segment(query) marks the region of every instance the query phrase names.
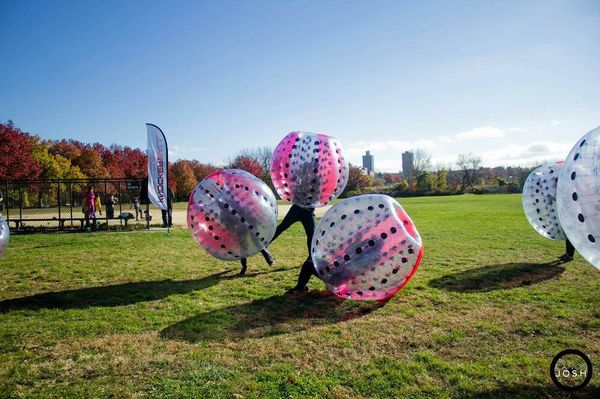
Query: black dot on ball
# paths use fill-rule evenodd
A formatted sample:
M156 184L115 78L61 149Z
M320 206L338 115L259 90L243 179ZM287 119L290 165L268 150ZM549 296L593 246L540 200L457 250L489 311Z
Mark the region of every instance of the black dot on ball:
M249 230L253 230L254 227L251 225L249 225L248 228Z
M331 222L330 225L330 227L333 227L335 224L335 222Z
M375 289L376 288L372 286L370 287L369 288L370 291L374 291Z
M355 209L354 212L354 214L359 214L360 212L360 210L359 209Z
M370 211L371 211L375 208L373 206L369 206L367 209Z
M232 210L231 213L233 215L234 215L238 212L236 210Z
M583 147L581 146L585 145L586 141L585 139L580 143L580 147Z
M349 261L351 259L349 255L345 255L344 258L345 261Z
M578 195L575 191L572 195L572 199L575 201L579 200L578 199Z
M347 218L347 216L346 215L342 215L341 218L343 220Z
M361 296L363 295L363 292L361 291L357 291L356 293Z
M321 234L323 237L326 231L324 229Z
M576 178L576 172L574 172L576 171L572 172L571 176L571 180L575 180Z
M213 230L214 229L213 226L209 226L208 228L209 230Z
M210 221L210 219L207 215L207 217L205 217L205 221Z
M220 247L223 249L224 249L227 247L223 244L222 243Z
M384 279L381 280L382 285L383 284L387 283L388 280L384 278Z
M229 204L225 203L227 204L224 204L224 208L227 208L225 209L229 208Z
M215 241L216 240L219 240L221 238L218 236L214 236Z
M369 240L368 244L370 245L368 246L373 246L375 245L375 241L373 240Z
M596 238L591 234L588 235L588 240L593 243L597 240L594 239Z
M243 223L245 222L245 218L243 216L241 219L240 217L240 222Z
M585 219L583 214L579 214L578 216L578 220L583 223L585 220Z
M397 274L399 270L400 269L395 268L397 269L393 269L392 272L393 274Z
M401 263L407 263L408 261L408 259L404 257L401 261L403 262Z
M338 267L339 266L339 262L338 261L334 261L334 263L333 263L335 267Z
M331 270L329 266L326 266L325 270L328 272L332 271Z
M387 238L387 234L385 233L381 233L381 235L380 235L382 239L386 239Z
M392 227L390 230L391 233L394 234L398 231L397 230L395 227Z
M378 207L382 209L384 208L384 204L379 204Z
M576 155L575 153L574 159L575 161L578 160L578 159L580 155L578 152Z
M356 248L356 252L357 254L361 254L363 250L361 249L363 248L358 247L360 248Z
M409 254L414 254L414 251L411 247L408 251Z

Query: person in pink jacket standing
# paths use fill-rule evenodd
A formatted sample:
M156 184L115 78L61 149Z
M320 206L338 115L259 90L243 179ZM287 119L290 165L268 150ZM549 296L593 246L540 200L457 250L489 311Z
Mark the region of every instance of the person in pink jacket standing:
M90 227L90 219L93 219L95 223L95 195L93 186L89 185L87 189L86 193L84 193L82 201L82 209L85 217L86 227Z

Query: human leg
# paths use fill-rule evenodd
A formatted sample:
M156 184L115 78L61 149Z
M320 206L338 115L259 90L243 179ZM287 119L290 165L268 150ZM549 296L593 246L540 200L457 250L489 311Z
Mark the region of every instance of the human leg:
M266 262L269 266L272 266L274 262L273 258L269 251L265 248L266 249L261 250L261 254L262 254Z
M292 207L286 215L279 225L277 226L276 231L271 241L272 242L283 232L289 228L292 225L298 221L296 213L294 212Z
M239 275L240 277L245 275L247 268L247 260L248 259L244 258L240 260L241 265L241 269Z

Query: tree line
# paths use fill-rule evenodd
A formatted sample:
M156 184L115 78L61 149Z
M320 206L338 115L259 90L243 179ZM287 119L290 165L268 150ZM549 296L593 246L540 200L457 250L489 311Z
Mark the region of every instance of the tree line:
M99 143L85 143L75 140L45 140L36 135L21 131L11 120L4 123L0 122L0 179L16 180L110 178L145 178L147 174L147 156L144 150L113 144L107 147ZM415 150L413 167L408 176L397 173L380 173L370 177L358 166L350 165L348 184L342 196L373 192L384 192L395 196L495 191L504 192L519 192L531 168L481 168L481 159L473 154L460 154L455 169L446 167L432 168L430 157L425 151ZM174 191L178 200L185 200L198 182L208 175L222 168L235 168L248 171L273 187L269 171L273 150L268 147L241 150L222 167L196 160L179 160L169 163L170 186Z

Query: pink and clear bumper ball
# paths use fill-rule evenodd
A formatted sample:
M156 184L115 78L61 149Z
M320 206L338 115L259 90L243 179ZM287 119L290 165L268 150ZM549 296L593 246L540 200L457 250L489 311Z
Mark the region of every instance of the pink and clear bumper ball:
M530 173L523 187L522 200L523 207L527 219L532 226L538 233L547 238L555 240L565 240L566 236L562 228L558 217L556 196L557 192L557 185L560 172L563 166L563 162L559 162L539 167Z
M222 260L237 260L255 255L268 245L275 233L277 220L277 206L276 199L271 189L263 182L250 173L241 170L231 169L216 172L208 176L199 183L191 193L188 204L187 218L189 229L198 243L210 254Z
M10 232L9 227L7 223L1 215L0 217L0 257L2 256L6 248L8 247L10 239Z
M575 145L566 159L558 181L557 194L559 219L567 237L579 253L591 264L600 269L600 128L596 128L581 138Z
M335 295L344 298L363 300L386 300L407 284L418 268L423 254L423 246L421 238L413 222L398 202L386 195L361 195L344 200L331 208L319 222L312 241L312 258L318 275Z
M277 146L273 155L271 167L271 177L276 190L281 198L304 208L314 208L326 205L342 193L347 183L349 172L348 164L338 141L332 137L322 134L303 132L291 132Z

